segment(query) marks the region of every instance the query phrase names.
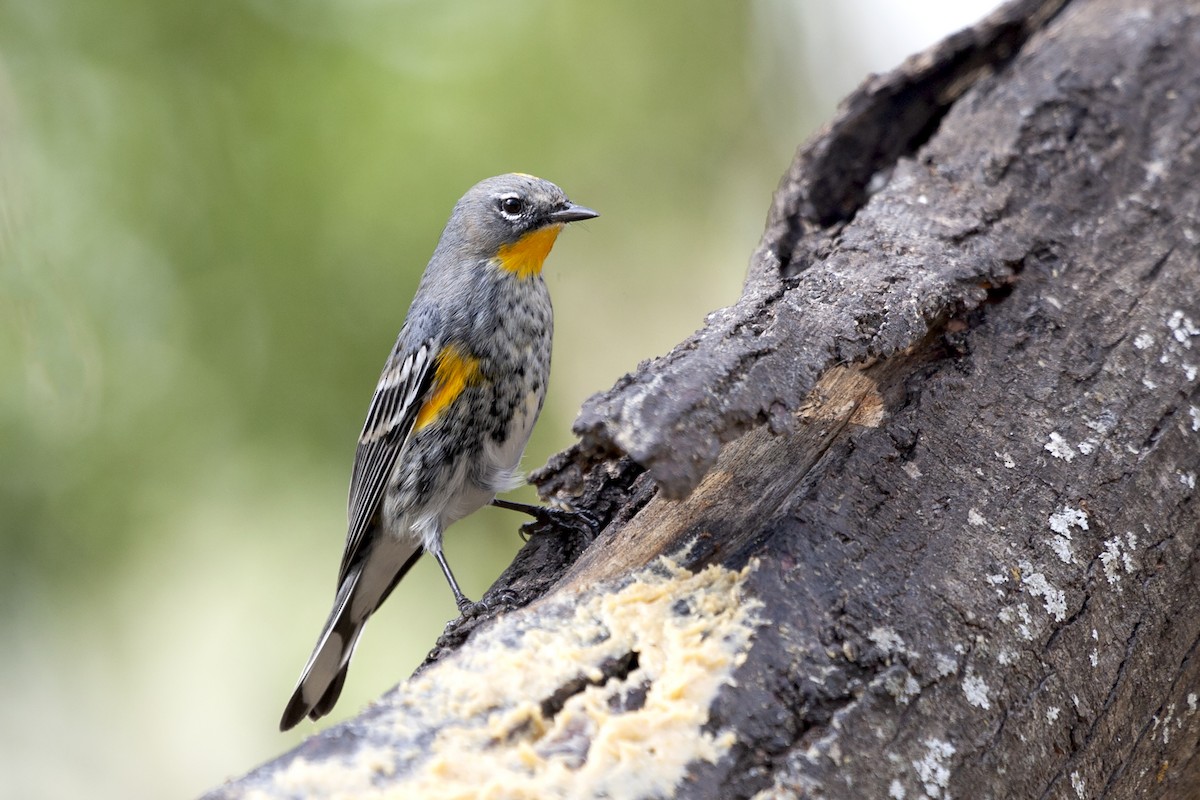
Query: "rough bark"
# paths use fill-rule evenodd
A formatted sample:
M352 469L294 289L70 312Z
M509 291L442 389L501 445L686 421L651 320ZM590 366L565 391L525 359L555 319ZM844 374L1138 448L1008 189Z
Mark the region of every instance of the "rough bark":
M1200 797L1200 516L1195 489L1200 462L1200 9L1184 0L1021 0L854 92L826 129L801 150L780 186L739 302L711 314L697 334L587 403L575 427L582 441L538 473L539 486L604 520L594 543L563 531L538 533L488 594L502 611L448 631L419 673L359 716L209 795L214 798L303 796L1091 798Z

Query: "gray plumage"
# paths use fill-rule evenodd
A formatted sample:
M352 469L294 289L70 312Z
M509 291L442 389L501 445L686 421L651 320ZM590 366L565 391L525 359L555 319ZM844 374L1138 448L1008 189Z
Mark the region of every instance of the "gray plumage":
M571 203L555 184L528 175L510 174L481 181L458 201L420 282L404 324L379 379L357 447L348 501L348 532L333 609L281 719L281 730L290 729L306 716L316 719L331 711L341 691L352 652L366 622L424 551L434 554L462 612L472 606L459 589L441 551L444 529L522 482L516 469L544 400L550 366L553 319L550 297L539 269L558 229L568 222L597 216L596 212Z

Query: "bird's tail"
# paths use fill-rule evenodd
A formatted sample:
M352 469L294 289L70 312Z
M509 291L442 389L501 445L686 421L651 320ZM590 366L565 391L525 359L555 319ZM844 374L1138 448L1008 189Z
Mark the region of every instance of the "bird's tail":
M418 544L400 546L394 540L391 547L380 548L399 552L376 552L352 568L345 576L338 590L331 613L281 718L280 731L289 730L306 717L316 720L329 712L338 700L344 684L350 659L366 621L386 598L423 552Z
M347 574L338 591L331 614L305 667L280 722L280 731L287 731L307 716L317 719L332 708L341 692L349 660L366 619L355 621L352 616L352 599L362 574L361 564Z

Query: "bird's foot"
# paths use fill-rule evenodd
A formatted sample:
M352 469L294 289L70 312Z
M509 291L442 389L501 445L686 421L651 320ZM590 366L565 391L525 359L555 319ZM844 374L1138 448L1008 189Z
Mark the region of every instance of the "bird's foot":
M465 597L462 597L457 600L456 604L461 617L465 619L471 619L482 615L490 609L489 604L482 601L477 602L471 601Z
M494 611L501 610L514 606L518 599L517 593L510 589L500 589L477 602L471 601L464 596L455 601L462 619L472 619Z
M523 526L521 532L523 538L527 542L531 534L536 534L548 529L553 530L569 530L590 542L595 539L601 528L600 522L595 516L588 512L580 510L568 510L551 507L534 506L538 513L534 514L536 524L532 526ZM529 534L525 532L526 527L530 528Z

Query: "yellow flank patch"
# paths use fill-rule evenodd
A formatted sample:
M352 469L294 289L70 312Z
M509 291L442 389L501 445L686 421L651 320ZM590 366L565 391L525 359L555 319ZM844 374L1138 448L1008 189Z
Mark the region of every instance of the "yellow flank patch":
M540 274L545 260L553 246L563 226L559 224L554 224L536 230L526 234L514 243L502 246L497 255L497 260L501 268L522 278L527 278Z
M414 431L418 431L435 421L440 414L457 398L470 383L477 379L479 372L479 360L466 354L456 345L448 345L440 351L436 358L435 375L430 395L419 410L414 425Z

